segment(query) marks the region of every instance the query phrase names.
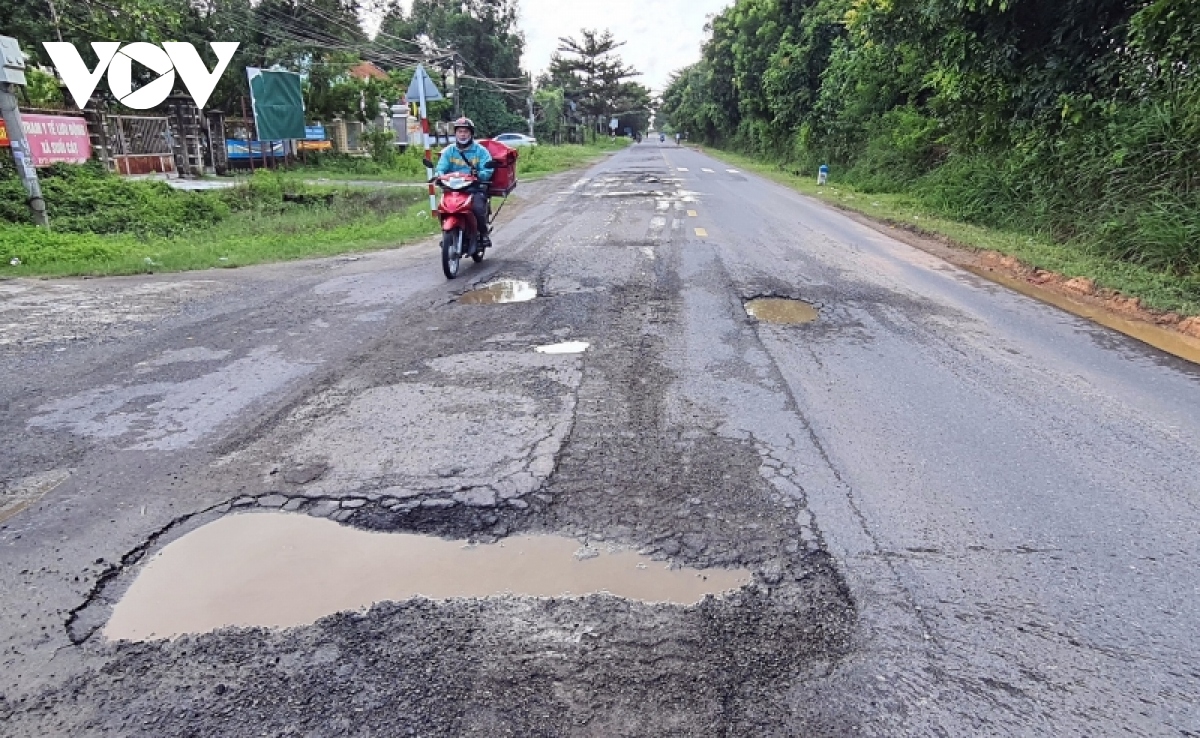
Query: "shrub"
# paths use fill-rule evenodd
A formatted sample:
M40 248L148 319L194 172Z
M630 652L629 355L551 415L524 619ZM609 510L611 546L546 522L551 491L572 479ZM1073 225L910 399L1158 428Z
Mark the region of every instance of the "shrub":
M84 233L123 233L167 235L220 221L229 215L229 207L215 193L178 191L159 180L129 180L107 172L97 162L81 165L56 165L40 170L39 177L52 227L57 231ZM0 220L11 223L29 223L29 217L23 185L13 172L0 181Z

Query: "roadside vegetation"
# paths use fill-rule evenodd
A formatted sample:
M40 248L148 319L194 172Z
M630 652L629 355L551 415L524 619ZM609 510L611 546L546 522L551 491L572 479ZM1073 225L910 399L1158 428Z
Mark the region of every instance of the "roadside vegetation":
M1200 4L1187 0L1109 0L1061 3L1022 0L1000 3L963 3L956 0L813 0L791 3L774 0L739 0L716 17L700 63L678 72L663 96L662 114L671 130L688 132L690 140L746 155L804 188L815 181L818 165L830 165L832 186L824 196L871 215L920 226L972 246L998 250L1041 268L1093 279L1098 285L1136 296L1153 308L1200 315Z
M303 186L271 172L258 172L245 183L230 189L196 192L177 191L160 181L129 181L94 166L60 165L43 171L43 186L53 230L29 226L20 184L11 173L0 179L0 201L8 203L0 213L0 275L18 276L116 275L235 266L393 246L429 235L437 229L428 215L426 202L420 189L353 190L344 188Z

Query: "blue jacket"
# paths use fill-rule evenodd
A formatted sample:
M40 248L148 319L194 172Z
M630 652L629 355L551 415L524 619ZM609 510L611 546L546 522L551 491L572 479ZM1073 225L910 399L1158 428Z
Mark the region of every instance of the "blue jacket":
M484 168L484 164L492 160L490 153L476 141L472 141L471 145L464 151L459 149L457 144L453 143L444 149L435 168L435 174L442 175L452 172L468 174L473 174L482 181L486 182L491 180L493 173L492 169Z

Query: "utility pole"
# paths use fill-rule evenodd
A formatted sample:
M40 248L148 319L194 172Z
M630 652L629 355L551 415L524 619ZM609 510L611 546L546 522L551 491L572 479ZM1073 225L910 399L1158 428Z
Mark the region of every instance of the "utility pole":
M458 56L456 52L452 58L452 70L454 81L454 116L456 119L462 116L461 97L461 80L458 73Z
M28 194L27 201L35 225L49 228L49 222L34 163L33 155L23 128L14 86L25 84L25 61L16 39L0 35L0 113L5 125L16 169Z
M54 0L48 0L49 9L51 14L52 21L54 24L58 41L62 43L63 39L61 32L60 24Z
M527 98L528 108L528 115L529 135L531 138L535 137L535 125L534 104L532 92L532 87Z

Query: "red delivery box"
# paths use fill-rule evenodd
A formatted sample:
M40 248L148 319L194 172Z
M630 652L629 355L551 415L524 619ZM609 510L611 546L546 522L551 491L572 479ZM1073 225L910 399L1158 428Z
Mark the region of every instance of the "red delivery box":
M482 139L478 142L486 148L496 163L492 178L489 184L489 196L504 197L511 193L518 185L517 168L518 151L500 142L489 139Z

